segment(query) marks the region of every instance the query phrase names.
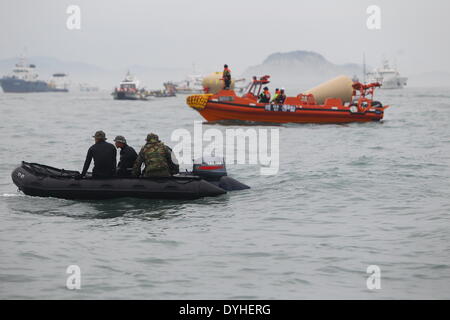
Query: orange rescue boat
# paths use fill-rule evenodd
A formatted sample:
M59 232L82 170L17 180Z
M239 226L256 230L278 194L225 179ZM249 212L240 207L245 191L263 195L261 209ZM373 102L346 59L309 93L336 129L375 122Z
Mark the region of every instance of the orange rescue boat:
M247 91L243 96L237 96L234 90L222 90L215 94L208 93L192 95L187 98L187 105L196 110L208 121L227 121L231 120L249 122L284 123L344 123L378 121L383 120L384 110L390 106L384 106L379 102L373 100L374 91L376 87L381 87L379 83L364 84L357 82L353 82L353 94L351 102L344 102L338 98L326 98L323 104L317 104L313 94L300 94L295 97L287 97L282 105L270 103L258 103L258 97L264 84L269 83L270 76L264 76L259 79L254 80Z

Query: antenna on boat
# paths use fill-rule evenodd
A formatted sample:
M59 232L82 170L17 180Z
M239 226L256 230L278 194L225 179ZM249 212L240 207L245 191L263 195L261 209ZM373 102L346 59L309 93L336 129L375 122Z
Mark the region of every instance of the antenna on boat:
M19 56L19 63L18 65L16 64L17 67L19 65L24 66L25 66L26 62L27 52L27 47L25 46L22 51L20 55Z
M363 52L363 82L365 85L366 81L366 65L365 52Z

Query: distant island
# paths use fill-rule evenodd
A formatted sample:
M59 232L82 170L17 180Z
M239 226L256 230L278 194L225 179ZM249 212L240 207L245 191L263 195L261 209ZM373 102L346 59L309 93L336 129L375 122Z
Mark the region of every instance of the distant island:
M249 79L255 75L271 75L272 82L280 86L293 86L304 89L322 82L339 75L346 75L350 77L356 76L361 77L363 73L363 66L355 63L351 63L340 65L333 63L324 58L321 54L311 51L298 50L284 53L279 52L269 55L261 64L247 68L243 75Z

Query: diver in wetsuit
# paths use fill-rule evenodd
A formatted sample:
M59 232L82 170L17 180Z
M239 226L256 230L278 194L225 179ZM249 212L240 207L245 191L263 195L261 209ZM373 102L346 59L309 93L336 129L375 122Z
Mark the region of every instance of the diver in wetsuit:
M135 161L138 156L136 152L132 147L127 144L125 137L121 136L117 136L114 140L116 148L121 149L120 154L120 160L117 166L117 175L120 177L124 177L131 176L133 167Z
M95 144L91 146L88 150L82 172L78 178L84 177L86 174L92 160L94 158L94 167L92 173L92 178L111 178L115 175L116 171L116 158L117 152L115 147L111 144L106 142L105 132L101 131L97 131L93 137L95 140Z

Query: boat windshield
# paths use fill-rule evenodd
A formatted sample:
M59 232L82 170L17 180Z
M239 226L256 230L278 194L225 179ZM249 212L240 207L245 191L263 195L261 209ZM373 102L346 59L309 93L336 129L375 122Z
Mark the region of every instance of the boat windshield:
M120 88L125 89L135 89L136 87L137 86L133 83L129 83L131 84L122 84L121 83Z
M253 81L250 84L248 88L246 94L245 92L244 97L258 97L261 92L262 86L269 83L270 81L269 82L270 75L266 75L261 77L258 80L256 76L253 77Z

